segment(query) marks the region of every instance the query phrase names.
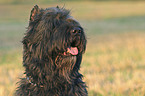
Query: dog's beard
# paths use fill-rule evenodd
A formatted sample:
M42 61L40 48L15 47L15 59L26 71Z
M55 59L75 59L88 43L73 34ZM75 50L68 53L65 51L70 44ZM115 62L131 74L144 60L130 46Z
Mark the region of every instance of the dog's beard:
M79 36L75 36L69 35L71 36L67 36L65 37L66 41L67 42L63 42L65 43L60 45L65 45L65 44L68 46L64 47L66 46L61 46L63 47L59 49L65 48L65 50L59 53L56 54L58 54L55 59L55 62L56 68L58 71L59 76L63 78L66 78L64 79L68 81L66 82L72 82L69 80L72 80L71 75L73 75L72 72L74 71L74 67L77 61L77 56L81 55L80 53L80 49L78 49L82 47L80 46L84 47L84 46L81 40L81 35Z
M70 77L76 62L76 56L66 56L62 55L64 56L58 55L55 60L56 70L58 70L58 73L59 77L65 78L65 80L68 80L66 81L71 82L70 79L71 81L71 77Z

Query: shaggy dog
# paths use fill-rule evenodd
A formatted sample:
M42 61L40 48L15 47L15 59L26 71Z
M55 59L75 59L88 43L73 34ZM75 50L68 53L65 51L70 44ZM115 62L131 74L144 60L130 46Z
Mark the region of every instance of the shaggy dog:
M85 84L82 80L82 74L79 73L80 66L82 59L82 55L85 51L86 47L86 39L83 28L81 26L78 22L69 15L69 10L67 10L63 8L55 7L43 9L41 9L36 5L35 5L31 12L29 24L28 29L22 42L23 44L23 65L25 69L25 78L21 78L20 84L18 88L17 87L16 95L19 96L86 96L88 95Z

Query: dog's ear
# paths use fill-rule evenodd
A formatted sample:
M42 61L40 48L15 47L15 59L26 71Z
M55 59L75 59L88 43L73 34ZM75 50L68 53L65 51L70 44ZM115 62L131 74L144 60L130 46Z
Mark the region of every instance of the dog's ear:
M31 10L30 21L34 21L34 19L35 15L39 13L40 11L39 7L37 6L39 5L35 5L33 9Z

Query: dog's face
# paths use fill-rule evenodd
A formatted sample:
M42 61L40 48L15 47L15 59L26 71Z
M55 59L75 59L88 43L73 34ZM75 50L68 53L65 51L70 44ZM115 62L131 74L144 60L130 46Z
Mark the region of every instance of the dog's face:
M37 55L52 55L56 54L56 55L60 54L65 55L78 55L84 53L86 46L86 39L83 28L81 26L78 22L69 15L69 11L62 8L57 7L55 8L48 8L44 10L45 9L39 9L38 6L34 6L34 7L31 12L30 21L28 29L28 31L25 36L23 42L25 48L29 48L32 53L34 53Z

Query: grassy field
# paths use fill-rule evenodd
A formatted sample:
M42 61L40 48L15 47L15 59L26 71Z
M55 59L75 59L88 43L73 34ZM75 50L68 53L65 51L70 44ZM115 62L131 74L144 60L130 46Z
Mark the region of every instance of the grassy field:
M84 74L84 79L88 86L89 96L145 96L145 74L144 76L145 68L145 10L145 2L68 2L64 3L42 4L40 6L43 8L59 5L63 6L65 3L65 7L72 10L72 15L84 26L88 40L86 53L84 55L83 60L80 71ZM33 5L29 4L30 5L0 5L0 57L0 96L13 96L16 87L16 83L22 75L24 71L22 64L22 47L21 40L25 32L26 28L28 24L29 14L31 9Z

